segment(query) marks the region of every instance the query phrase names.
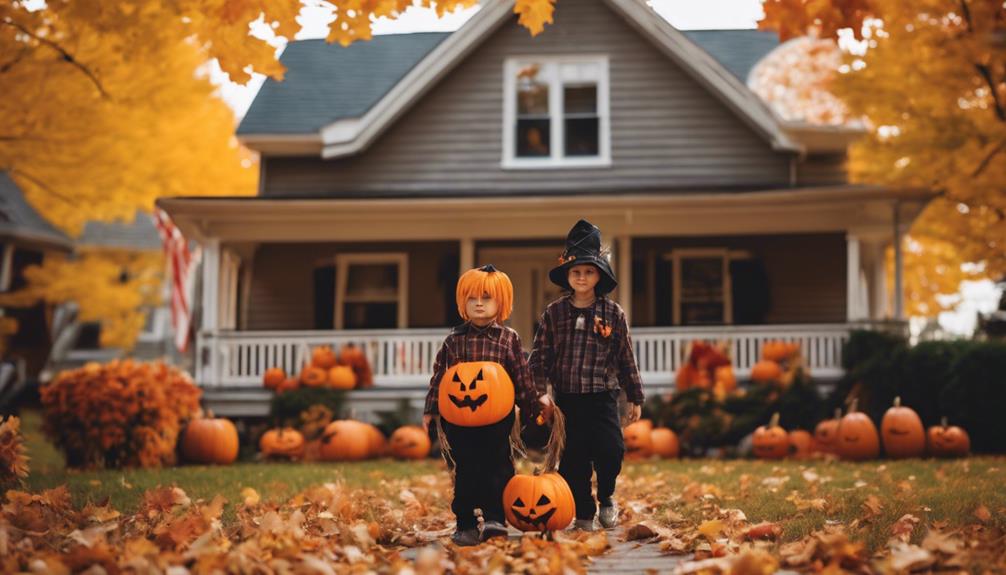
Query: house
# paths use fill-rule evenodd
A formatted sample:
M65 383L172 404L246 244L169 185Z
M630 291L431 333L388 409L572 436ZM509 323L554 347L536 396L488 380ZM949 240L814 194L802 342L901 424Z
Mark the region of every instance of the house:
M583 216L602 228L621 285L614 295L629 315L644 384L655 390L670 385L687 341L697 338L729 339L739 375L744 377L767 339L799 340L815 376L836 378L841 372L841 344L854 326L901 319L901 295L888 305L887 283L900 284L900 261L894 278L887 278L882 254L927 203L929 191L850 183L845 170L846 148L859 130L782 122L745 84L746 74L779 43L769 34L753 31L681 32L639 0L564 0L556 5L555 23L535 38L516 24L512 0L488 3L455 33L381 36L343 48L316 41L292 42L283 55L287 80L265 83L238 130L240 140L262 154L259 195L247 198L163 198L159 202L188 237L203 245L202 315L197 338L196 378L220 413L264 413L260 374L272 364L297 372L312 345L353 341L367 347L378 385L352 397L362 410L393 396L420 400L446 327L458 322L452 294L458 272L489 261L510 274L517 288L513 326L529 344L536 319L547 302L559 295L547 279L570 225Z

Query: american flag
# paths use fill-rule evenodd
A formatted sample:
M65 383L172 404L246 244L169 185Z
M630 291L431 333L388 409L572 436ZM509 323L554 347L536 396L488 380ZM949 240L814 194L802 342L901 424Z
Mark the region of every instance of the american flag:
M157 207L153 215L154 222L160 234L171 276L171 312L172 324L175 336L175 344L178 350L183 353L187 350L190 336L192 295L194 291L195 274L191 272L196 266L200 255L198 250L194 253L190 252L187 241L166 212Z

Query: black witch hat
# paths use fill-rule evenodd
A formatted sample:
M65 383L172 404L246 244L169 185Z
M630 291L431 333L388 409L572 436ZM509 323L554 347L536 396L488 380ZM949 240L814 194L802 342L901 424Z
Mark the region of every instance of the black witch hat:
M549 272L549 277L552 282L565 290L573 291L568 282L568 270L573 266L583 264L592 264L600 270L601 278L594 291L599 295L607 294L617 287L617 282L608 260L601 252L601 234L598 227L585 220L581 219L573 226L567 237L565 250L560 258L560 264Z

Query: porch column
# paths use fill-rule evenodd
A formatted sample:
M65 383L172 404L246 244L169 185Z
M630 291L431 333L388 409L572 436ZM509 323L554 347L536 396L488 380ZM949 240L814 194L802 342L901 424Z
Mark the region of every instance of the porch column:
M616 238L618 253L616 259L618 287L617 289L618 301L625 313L627 324L631 327L632 295L632 283L631 236L623 235Z
M473 238L462 238L459 240L460 246L459 269L459 275L475 267L475 243Z
M888 306L888 296L886 286L886 241L882 238L876 238L863 242L864 258L863 264L868 280L869 298L869 309L864 310L870 319L877 320L886 319L889 313Z
M900 212L900 202L895 202L893 206L893 234L894 256L894 302L893 319L898 320L904 319L904 305L903 268L904 266L902 248L902 235Z
M221 258L220 249L220 241L216 238L210 238L203 244L202 261L202 307L200 332L215 332L219 326L219 313L220 267Z
M14 249L14 245L10 243L3 244L2 253L0 261L0 291L9 291L12 280L12 264Z
M860 297L860 272L861 268L860 259L860 242L859 237L849 232L847 239L847 321L854 321L863 319Z

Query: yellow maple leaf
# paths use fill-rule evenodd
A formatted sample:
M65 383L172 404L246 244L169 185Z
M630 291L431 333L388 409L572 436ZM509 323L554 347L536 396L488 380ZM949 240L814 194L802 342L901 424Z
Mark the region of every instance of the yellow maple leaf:
M532 36L536 36L544 30L544 25L553 23L554 4L555 0L517 0L514 7L514 13L519 16L518 23L528 29Z

